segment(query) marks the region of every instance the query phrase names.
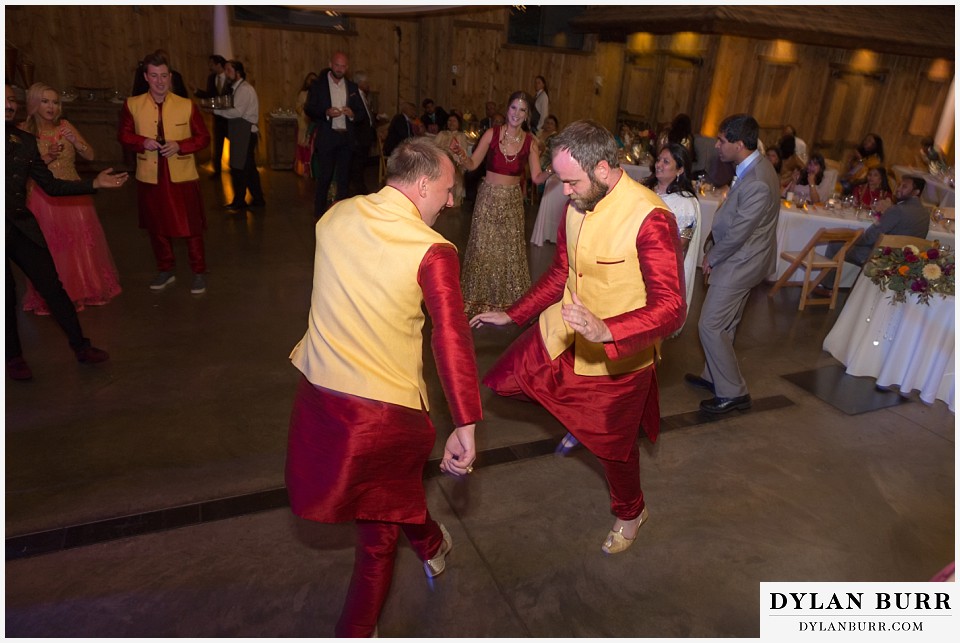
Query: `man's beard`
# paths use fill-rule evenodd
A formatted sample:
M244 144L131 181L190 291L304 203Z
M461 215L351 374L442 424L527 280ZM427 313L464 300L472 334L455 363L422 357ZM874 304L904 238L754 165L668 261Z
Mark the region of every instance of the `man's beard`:
M608 190L608 186L602 183L591 173L589 176L591 184L590 192L582 196L572 196L571 200L577 210L584 213L588 211L592 211L606 195Z
M344 77L344 73L331 70L331 72L338 81Z

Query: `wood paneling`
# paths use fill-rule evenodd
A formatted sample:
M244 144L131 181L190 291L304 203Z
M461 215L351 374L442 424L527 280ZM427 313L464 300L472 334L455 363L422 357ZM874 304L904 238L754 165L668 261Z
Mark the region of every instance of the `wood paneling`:
M483 7L417 17L353 17L351 33L333 33L231 24L234 55L243 61L259 94L264 130L268 112L279 107L291 107L306 73L326 68L331 52L341 49L349 55L352 70L365 70L379 96L380 111L393 116L402 100L418 104L427 95L443 106L482 115L485 101L494 100L503 108L508 95L519 88L532 93L536 74L547 77L552 111L563 125L580 118L593 118L613 130L619 109L639 103L660 106L650 119L669 120L674 110L690 113L695 128L711 136L723 116L758 109L765 127L761 135L766 142L777 139L781 125L790 123L812 147L820 139L853 141L866 131L877 131L884 139L888 164L912 161L919 143L921 126L939 116L944 97L924 84L932 59L878 53L876 65L886 73L869 100L860 100L847 124L841 109L822 119L824 105L834 105L838 88L831 86L831 65L852 65L852 51L814 44L796 44L793 70L786 79L770 66L770 41L741 36L711 34L698 37L703 64L692 74L680 64L664 74L653 101L633 95L625 83L626 45L589 36L593 50L582 52L506 45L505 38L508 7ZM202 85L207 74L206 59L212 51L212 6L38 6L5 7L6 39L35 63L36 78L57 86L106 87L129 91L137 59L155 48L166 48L189 85ZM669 50L671 36L657 36L656 50Z

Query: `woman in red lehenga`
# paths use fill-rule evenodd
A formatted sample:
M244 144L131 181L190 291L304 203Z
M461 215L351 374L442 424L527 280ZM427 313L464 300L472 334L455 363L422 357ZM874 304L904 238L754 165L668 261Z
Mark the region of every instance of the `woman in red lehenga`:
M50 197L38 186L32 185L26 204L40 225L64 288L77 309L81 310L87 305L104 305L121 292L117 271L91 196ZM58 92L46 84L34 83L27 92L27 120L20 126L37 137L39 150L49 169L59 179L80 180L74 164L76 155L88 160L94 159L94 151L71 123L61 117L61 106ZM23 300L23 309L43 315L49 314L46 303L29 281Z

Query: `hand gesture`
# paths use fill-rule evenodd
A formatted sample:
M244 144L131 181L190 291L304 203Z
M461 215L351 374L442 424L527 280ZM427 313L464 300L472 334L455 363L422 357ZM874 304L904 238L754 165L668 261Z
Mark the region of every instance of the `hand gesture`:
M471 328L479 328L485 324L488 324L498 326L502 326L512 322L512 320L505 312L499 311L490 311L476 315L470 320L469 324Z
M149 151L159 150L161 147L160 143L154 139L146 139L144 142L144 150Z
M350 119L352 120L354 117L354 113L352 109L348 106L345 106L340 110L342 114L346 116Z
M595 316L582 302L577 294L572 293L573 303L563 305L561 309L561 316L573 329L589 341L598 343L612 341L613 337L611 333L603 320Z
M129 177L127 172L114 173L112 168L107 168L98 174L93 183L93 188L118 188L126 182Z
M168 158L175 155L179 153L180 149L179 143L176 141L168 141L159 148L161 155Z
M473 469L472 465L476 458L476 451L474 439L475 423L456 428L447 439L442 460L440 466L441 471L459 477L471 473Z
M331 107L326 110L326 114L328 118L336 118L342 115L341 109L335 107Z
M75 130L68 124L65 122L59 127L58 132L60 136L66 139L75 146L79 143L78 142Z

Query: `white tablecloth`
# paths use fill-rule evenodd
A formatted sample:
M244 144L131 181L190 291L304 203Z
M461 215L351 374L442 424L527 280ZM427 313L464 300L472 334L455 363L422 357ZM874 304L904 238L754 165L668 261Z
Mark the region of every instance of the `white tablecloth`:
M884 293L866 277L861 275L842 310L837 322L824 341L823 348L844 364L849 375L874 377L880 386L898 386L902 393L918 390L923 401L931 405L937 399L943 400L955 412L954 388L955 298L934 296L928 306L917 303L915 295L909 295L906 302L893 305L890 292Z
M781 207L777 230L777 254L786 251L800 251L821 227L832 228L867 228L872 224L872 220L857 219L855 210L828 210L821 206L808 206L807 210ZM703 228L703 241L712 227L713 218L721 202L722 192L700 196L701 216ZM939 241L942 246L955 247L955 234L945 229L942 224L931 222L927 238ZM852 264L846 264L840 284L844 287L852 286L860 269ZM768 281L776 281L789 266L789 262L779 259L776 272L768 277ZM702 264L703 255L702 244L698 251L698 264ZM795 274L798 280L802 278L799 274Z
M531 243L541 247L546 240L556 244L557 231L568 197L563 194L563 184L555 175L551 175L547 180L544 186L544 191L541 197L537 216L531 238Z

